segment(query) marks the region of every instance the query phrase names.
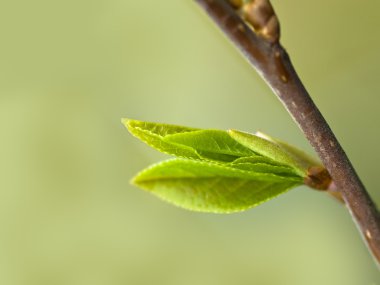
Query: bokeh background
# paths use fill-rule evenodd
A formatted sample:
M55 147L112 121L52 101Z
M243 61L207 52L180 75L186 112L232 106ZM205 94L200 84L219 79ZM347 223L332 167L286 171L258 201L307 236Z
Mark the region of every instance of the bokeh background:
M380 284L380 275L345 208L327 196L301 187L247 212L230 215L201 214L181 210L129 185L130 178L141 169L165 157L134 139L119 122L122 117L207 128L260 130L312 151L294 123L269 89L196 5L191 1L168 0L154 3L128 0L80 0L52 1L4 0L0 5L0 284L51 285L119 285L123 284L208 285L246 284L317 285L373 285ZM379 1L336 0L332 1L272 0L282 23L282 40L307 87L339 138L374 200L380 205L379 176L379 115L380 34Z

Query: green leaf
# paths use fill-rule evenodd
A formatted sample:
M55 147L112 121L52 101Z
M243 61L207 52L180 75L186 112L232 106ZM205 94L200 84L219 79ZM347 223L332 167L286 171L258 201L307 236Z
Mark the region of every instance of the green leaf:
M162 152L182 158L170 160L154 165L138 174L131 183L141 188L149 191L161 198L178 206L196 211L225 213L239 211L250 208L289 190L291 188L303 184L309 168L320 164L297 148L263 134L255 135L238 131L204 130L173 125L146 122L124 119L123 122L132 134L152 147Z
M165 142L175 143L175 144L192 148L203 158L207 160L212 160L224 162L231 162L241 157L247 157L255 154L253 151L245 147L232 138L226 131L216 130L199 130L190 132L176 134L170 135L164 138Z
M306 177L307 169L303 163L300 163L300 160L296 159L293 153L287 150L283 147L276 143L270 140L265 139L256 135L248 133L235 130L229 130L228 132L231 137L246 147L259 154L263 156L271 159L280 165L284 165L293 168L296 173L302 177Z
M272 142L278 145L298 162L298 163L302 168L307 169L311 167L319 166L323 167L322 163L314 157L311 156L302 150L296 147L276 138L274 138L268 135L261 132L256 132L256 134L255 135Z
M163 140L165 136L173 134L177 134L195 131L199 129L178 126L166 124L161 124L127 119L123 119L122 123L126 126L130 133L150 146L164 153L173 155L179 157L199 159L201 158L197 152L193 148L169 142Z
M153 123L124 119L123 122L128 129L132 134L152 147L164 153L170 154L178 157L195 159L200 160L209 160L223 162L231 162L238 158L254 155L253 151L245 147L229 136L226 131L216 130L201 130L173 125Z
M271 173L282 176L296 177L300 177L295 169L291 167L283 165L279 165L275 163L271 160L265 157L259 156L254 156L252 157L240 158L232 162L229 167L231 167L252 172L267 173Z
M230 167L256 172L272 172L277 175L305 177L308 169L311 165L320 165L300 150L285 143L270 137L261 133L256 135L233 130L228 131L214 130L202 130L198 129L166 124L161 124L124 119L123 122L132 134L154 148L162 152L183 158L208 161L212 161L222 163L231 163Z
M200 161L181 159L172 159L154 165L138 174L133 180L132 183L143 189L144 189L173 204L190 210L206 212L225 213L241 211L255 206L275 197L280 194L285 192L292 188L302 184L302 177L281 176L271 173L263 173L241 170L222 164Z

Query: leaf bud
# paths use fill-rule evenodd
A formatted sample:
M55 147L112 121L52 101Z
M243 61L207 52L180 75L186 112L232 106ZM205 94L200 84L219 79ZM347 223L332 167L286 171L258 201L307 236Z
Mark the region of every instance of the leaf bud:
M245 19L255 30L258 34L273 43L278 41L280 36L280 27L278 19L271 4L269 0L254 0L244 5L243 10L243 15Z

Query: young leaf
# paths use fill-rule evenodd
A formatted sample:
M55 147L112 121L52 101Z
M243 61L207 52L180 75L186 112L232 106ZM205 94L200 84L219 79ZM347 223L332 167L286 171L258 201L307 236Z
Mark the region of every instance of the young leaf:
M256 132L256 134L255 135L272 142L278 145L285 151L294 158L302 168L307 169L311 167L319 166L323 167L323 166L320 161L306 153L302 150L296 147L278 139L270 136L261 132Z
M223 162L231 162L241 157L253 156L256 153L242 145L232 138L226 131L216 130L199 130L197 131L175 134L167 136L163 139L165 142L169 142L192 148L203 158L207 160L213 160Z
M226 164L218 164L209 162L181 159L172 159L154 165L138 174L133 180L132 183L143 189L153 193L162 199L181 207L191 210L204 212L225 213L241 211L255 206L291 189L303 183L302 177L279 176L272 173L261 173L241 170L226 166Z
M152 123L126 119L122 121L130 132L135 136L154 148L162 152L183 158L166 161L155 165L141 172L134 178L133 183L141 188L149 191L165 200L182 207L193 210L208 212L231 212L240 211L255 206L284 192L291 188L305 183L309 177L308 171L309 167L319 165L314 160L296 148L285 143L262 134L254 135L238 131L204 130L165 124Z
M198 130L198 129L179 126L164 124L153 123L127 119L123 119L122 123L126 126L130 133L150 146L164 153L173 155L179 157L198 159L200 159L199 155L193 148L169 142L166 142L163 140L166 135L176 134L190 132Z
M300 177L294 169L295 168L288 167L288 166L272 164L265 161L265 159L258 159L255 157L246 157L248 158L239 159L231 163L230 166L234 168L248 171L252 172L267 173L272 173L280 176L299 177Z
M255 154L252 150L242 145L228 135L227 131L215 130L201 130L173 125L152 123L126 119L122 121L132 134L152 147L164 153L170 154L178 157L195 159L200 160L209 160L223 162L231 162L236 159L242 157L250 156Z
M307 168L296 159L295 159L294 155L290 153L276 143L258 136L248 133L235 130L229 130L228 132L232 138L253 151L261 155L269 158L275 161L279 164L285 165L291 167L299 176L304 177L306 176Z

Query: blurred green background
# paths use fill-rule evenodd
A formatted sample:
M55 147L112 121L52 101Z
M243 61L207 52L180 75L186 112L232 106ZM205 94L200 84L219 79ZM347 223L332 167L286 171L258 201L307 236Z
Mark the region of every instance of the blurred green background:
M230 215L199 214L181 210L129 185L130 178L142 168L165 157L134 139L119 122L122 117L207 128L259 130L312 151L297 127L269 89L196 5L191 1L168 0L155 3L127 0L82 0L50 1L5 0L0 2L0 131L0 284L55 285L119 285L124 284L207 285L252 284L331 285L380 285L380 275L365 247L347 211L328 196L301 187L247 212ZM378 185L379 138L380 68L379 1L330 0L312 1L292 0L286 1L272 0L282 22L282 40L304 82L340 140L375 201L380 204Z

